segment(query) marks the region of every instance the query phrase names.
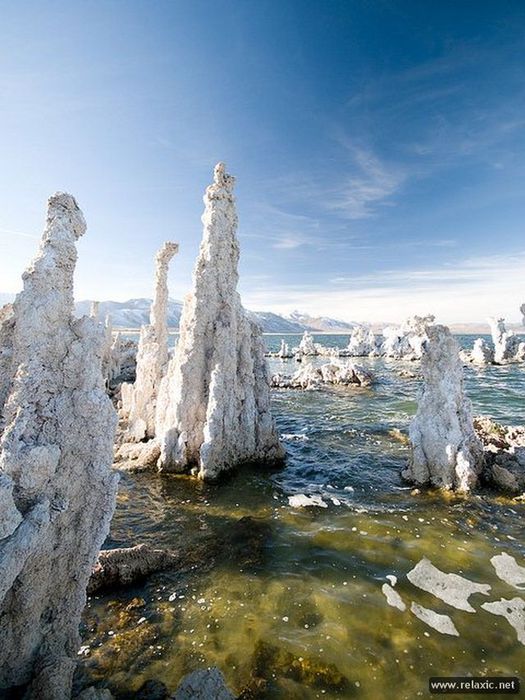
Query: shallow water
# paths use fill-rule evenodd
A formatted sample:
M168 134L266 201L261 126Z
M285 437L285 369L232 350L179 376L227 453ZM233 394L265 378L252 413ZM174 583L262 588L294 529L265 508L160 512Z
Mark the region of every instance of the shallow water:
M219 665L233 690L239 693L254 677L266 679L266 689L254 698L426 698L429 675L520 675L525 668L525 649L508 621L479 607L485 602L525 595L498 578L489 558L504 551L524 566L523 521L525 506L486 494L465 499L429 494L414 496L398 476L408 451L393 429L405 430L415 409L419 380L399 377L398 371L407 368L418 374L418 364L359 359L374 370L378 380L373 389L343 389L319 392L277 391L273 394L274 413L289 456L284 470L245 469L223 485L200 485L187 478L151 475L123 475L108 547L128 546L141 542L172 549L189 547L195 555L185 571L165 572L142 585L90 600L84 616L82 682L106 682L118 696L137 689L146 679L157 678L173 690L184 673L208 665ZM525 368L510 366L466 370L466 387L476 411L508 423L524 423ZM405 575L425 556L440 569L493 587L488 596L477 593L469 599L476 612L460 611L412 585ZM417 618L410 608L412 601L451 618L460 636L443 635ZM381 588L392 573L398 579L395 589L407 606L405 611L389 606ZM291 508L287 498L294 494L319 494L327 507ZM272 370L292 373L296 362L272 360ZM325 345L346 344L347 337L322 337ZM277 348L280 337L269 337L268 344Z

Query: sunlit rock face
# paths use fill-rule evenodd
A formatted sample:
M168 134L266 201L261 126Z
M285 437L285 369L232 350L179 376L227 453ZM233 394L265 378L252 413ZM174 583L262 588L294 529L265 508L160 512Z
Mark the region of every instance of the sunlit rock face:
M298 348L298 352L303 355L310 356L315 356L319 353L315 343L312 335L308 331L304 331L304 333Z
M497 319L492 317L488 319L494 346L494 362L497 364L503 364L518 359L515 355L518 355L520 343L519 337L515 335L512 331L507 331L505 325L505 319L501 318Z
M364 326L356 326L352 332L347 349L349 355L355 357L364 357L377 354L378 350L377 346L376 337L372 330Z
M483 365L492 364L494 361L494 352L484 339L479 338L474 341L473 349L470 355L470 359L474 364Z
M75 242L85 231L85 220L73 197L60 192L49 199L47 224L38 254L23 276L24 288L13 304L12 314L2 322L2 334L8 322L10 331L7 347L10 363L2 362L2 434L0 440L0 654L0 689L28 685L27 699L54 700L70 697L72 676L79 642L78 627L86 596L86 585L101 545L108 531L116 497L116 477L110 472L116 417L104 389L101 367L104 340L103 329L93 317L74 318L73 275L77 256Z
M165 242L156 255L155 292L150 312L150 324L141 328L137 355L136 380L132 391L122 395L127 398L122 410L129 414L128 423L128 439L138 441L155 436L155 417L158 394L162 378L166 372L169 357L168 352L168 336L167 315L169 295L167 279L169 264L174 255L178 252L178 243Z
M423 317L415 315L411 317L399 327L388 327L383 330L383 334L384 340L380 349L380 354L388 358L395 359L420 360L423 354L423 345L426 339L426 328L434 322L434 316L431 315Z
M423 354L421 364L424 383L416 414L410 426L409 433L412 450L410 462L403 476L419 485L429 485L461 491L468 491L475 486L483 464L483 451L481 443L474 430L470 401L466 397L463 386L463 372L458 345L447 327L429 325L426 329L427 340L422 345Z
M304 364L299 370L292 375L275 374L271 377L271 386L276 388L299 389L319 389L325 385L341 385L345 386L352 385L368 387L375 381L372 373L361 366L350 362L335 361L316 367L309 363Z
M201 479L213 479L242 462L280 460L283 455L270 410L269 374L264 356L264 347L261 330L245 313L237 290L239 247L236 235L237 221L233 192L234 178L226 173L224 165L220 162L215 168L213 184L208 187L204 197L205 209L202 219L204 231L193 279L193 292L185 299L181 320L178 346L161 386L157 407L156 434L161 446L159 469L171 471L186 471L194 469Z

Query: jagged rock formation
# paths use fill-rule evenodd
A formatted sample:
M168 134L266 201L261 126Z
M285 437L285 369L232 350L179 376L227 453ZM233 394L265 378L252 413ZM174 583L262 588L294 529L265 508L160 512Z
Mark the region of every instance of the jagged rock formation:
M376 337L372 330L364 326L360 325L354 328L350 337L349 343L347 347L348 354L353 357L364 357L378 354L377 342Z
M514 495L525 493L525 427L513 426L504 426L486 417L477 416L474 420L474 426L477 434L483 445L484 453L484 462L482 476L483 480L496 489Z
M447 327L429 325L426 329L427 340L422 346L423 354L421 365L424 383L416 415L411 423L409 431L412 453L408 468L403 474L404 478L420 485L430 484L434 486L461 491L468 491L475 486L482 467L482 446L474 431L470 402L465 395L463 387L463 370L458 345Z
M304 331L304 333L298 348L298 352L302 355L309 356L316 356L318 353L318 351L312 335L308 331Z
M170 363L160 391L157 407L156 434L161 445L160 470L185 471L194 469L202 479L213 479L238 464L251 461L274 461L282 459L284 454L279 442L270 409L269 379L261 330L246 314L237 291L239 247L236 235L237 221L233 194L234 178L226 173L224 165L220 163L215 167L213 184L208 187L204 196L205 210L203 216L204 233L194 273L193 292L185 299L177 351Z
M178 243L165 242L156 256L155 291L150 313L150 324L141 328L137 355L136 380L132 390L123 395L123 412L128 414L128 438L137 442L155 436L155 418L157 399L161 381L166 371L169 359L168 346L167 308L169 298L167 281L169 262L178 251Z
M98 319L100 302L98 301L91 301L91 303L89 315L90 317L95 319L96 320Z
M474 341L473 349L471 355L471 361L475 364L481 365L492 364L494 361L494 352L486 342L483 338L479 338Z
M105 319L104 328L104 345L102 357L102 373L106 383L106 387L109 389L121 374L121 356L122 352L121 343L121 337L119 331L113 336L113 329L110 315L108 314ZM97 315L92 318L97 318ZM92 302L97 304L99 302Z
M73 275L77 256L75 242L85 231L85 220L73 197L60 192L49 199L47 223L38 255L23 276L24 288L14 302L12 313L2 324L2 334L9 325L8 362L3 362L0 382L5 400L2 410L3 431L0 441L0 497L2 501L0 547L0 689L27 685L26 698L42 700L69 698L79 639L78 628L91 569L108 530L115 503L117 477L110 471L116 418L104 389L101 368L104 337L99 323L88 317L77 319L73 317Z
M388 327L383 330L383 334L384 340L380 349L380 354L388 358L397 359L416 360L421 359L423 352L423 346L426 340L426 329L435 321L434 316L430 315L425 317L417 316L417 315L410 318L399 327Z
M353 385L365 387L370 386L374 380L373 375L366 369L353 363L329 363L316 367L309 363L305 365L291 376L280 374L273 375L271 381L272 387L292 389L318 389L325 385Z
M0 308L0 431L2 428L2 411L10 388L13 371L12 369L13 355L13 331L15 322L13 308L12 304L7 304Z
M515 335L512 331L507 331L505 325L504 318L497 319L491 316L488 320L490 326L492 338L494 346L494 362L497 364L503 364L509 362L516 361L518 353L525 355L525 352L520 347L520 342L519 337Z
M522 315L522 325L525 326L525 303L523 303L520 307L520 311Z

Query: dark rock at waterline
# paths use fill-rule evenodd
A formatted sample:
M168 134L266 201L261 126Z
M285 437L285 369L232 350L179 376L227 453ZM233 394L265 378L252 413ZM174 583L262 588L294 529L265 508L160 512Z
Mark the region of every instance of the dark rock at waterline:
M166 700L169 696L169 692L167 686L159 680L150 679L144 683L141 687L133 696L133 700Z
M267 543L272 531L271 527L267 522L248 516L233 521L225 533L219 536L207 537L184 551L170 551L162 549L155 549L142 543L133 547L101 551L91 576L87 590L88 595L97 594L107 590L131 585L155 573L175 568L179 571L191 570L203 572L213 568L217 561L230 562L241 569L262 564Z
M474 427L484 446L482 481L499 491L511 495L515 495L525 492L525 427L519 426L504 426L486 417L477 416L474 420Z
M101 551L98 560L93 570L87 589L88 596L97 593L103 590L130 585L150 575L155 572L175 567L181 565L181 558L178 552L171 552L166 550L154 549L144 544L140 544L133 547Z
M185 676L180 683L175 693L172 697L172 700L235 700L234 696L227 687L224 677L220 670L216 667L206 669L198 670Z
M271 644L260 639L255 648L252 664L254 677L272 681L273 679L286 678L302 684L310 688L336 692L345 691L347 694L352 691L353 687L348 679L340 673L336 666L331 664L324 664L320 659L312 658L298 657L279 646Z

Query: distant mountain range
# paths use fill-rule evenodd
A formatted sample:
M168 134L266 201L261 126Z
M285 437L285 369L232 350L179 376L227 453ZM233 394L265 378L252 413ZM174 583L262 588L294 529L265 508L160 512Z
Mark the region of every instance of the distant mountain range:
M355 324L348 323L328 318L314 318L296 311L287 318L271 312L257 312L247 311L251 318L260 324L265 333L281 333L286 334L301 333L305 330L320 332L350 332ZM99 302L99 315L102 319L109 313L114 327L123 328L137 328L149 322L149 313L151 300L146 298L138 298L123 302L107 301ZM178 329L182 307L182 301L168 300L168 324L171 329ZM77 315L89 314L91 301L83 300L75 304Z
M260 324L264 333L278 333L287 334L302 333L306 330L319 333L350 333L356 323L342 321L326 317L312 317L296 310L286 317L270 312L254 312L248 311L249 315ZM100 302L99 311L100 319L110 314L113 326L117 328L137 329L149 322L149 311L151 300L146 298L138 298L123 302L109 301ZM489 326L485 323L479 323L449 324L451 331L457 334L489 334ZM178 329L182 307L182 301L170 300L168 304L168 324L172 330ZM88 299L76 303L76 313L80 316L89 313L91 303ZM13 301L15 294L0 293L0 306ZM523 330L522 325L510 323L506 326L522 336ZM385 326L394 324L386 323L371 323L374 332L380 332Z

